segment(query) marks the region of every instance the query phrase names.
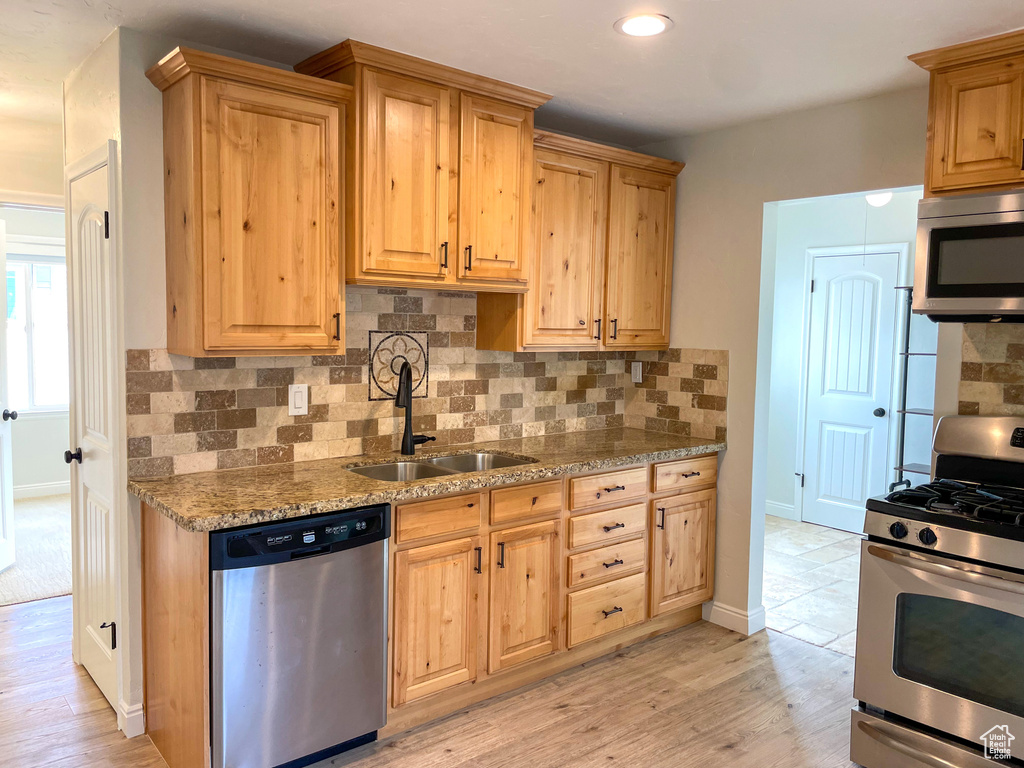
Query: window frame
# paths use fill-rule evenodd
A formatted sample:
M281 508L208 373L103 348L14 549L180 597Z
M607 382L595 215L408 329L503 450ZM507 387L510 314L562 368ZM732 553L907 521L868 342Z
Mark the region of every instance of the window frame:
M66 248L66 239L61 237L8 234L6 238L6 264L28 265L31 280L31 265L60 265L67 269ZM28 390L30 402L34 399L34 364L31 290L27 290L25 299L26 315L29 320L26 330L28 346ZM64 406L36 406L33 402L30 406L19 408L19 415L28 418L69 413L69 404ZM69 295L67 304L68 308L68 322L70 326L71 303ZM68 398L70 402L70 374Z

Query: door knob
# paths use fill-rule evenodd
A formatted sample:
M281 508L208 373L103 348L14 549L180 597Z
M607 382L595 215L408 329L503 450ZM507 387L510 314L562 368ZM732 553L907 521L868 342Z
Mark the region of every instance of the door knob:
M12 421L17 420L18 416L17 411L12 410L4 409L2 415L3 421Z
M73 452L67 449L64 453L64 459L67 464L71 464L73 461L77 461L80 465L82 461L82 451L80 447Z
M886 416L886 408L878 407L873 411L873 415L880 418Z

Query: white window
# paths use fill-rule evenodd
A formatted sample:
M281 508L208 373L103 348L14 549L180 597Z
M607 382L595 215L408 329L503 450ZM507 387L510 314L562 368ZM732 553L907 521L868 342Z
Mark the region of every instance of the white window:
M8 389L10 408L20 411L67 411L69 400L67 278L64 243L61 238L8 235L6 273L7 311L6 325Z

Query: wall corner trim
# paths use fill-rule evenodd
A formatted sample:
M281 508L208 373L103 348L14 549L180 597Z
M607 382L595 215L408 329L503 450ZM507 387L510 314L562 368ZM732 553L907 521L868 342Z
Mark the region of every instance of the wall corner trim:
M749 636L766 628L766 618L764 606L759 606L755 611L748 611L712 601L704 604L702 608L702 616L704 620L718 625L730 630Z
M126 738L133 738L145 734L145 726L144 709L142 703L129 704L121 698L118 705L117 717L119 729L124 732Z

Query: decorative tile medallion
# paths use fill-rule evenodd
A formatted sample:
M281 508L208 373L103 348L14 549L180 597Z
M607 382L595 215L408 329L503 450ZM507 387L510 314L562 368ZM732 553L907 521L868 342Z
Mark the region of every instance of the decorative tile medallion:
M369 331L369 345L370 353L369 400L393 399L396 395L399 373L403 363L407 361L412 369L412 386L413 398L427 398L428 382L429 348L427 332L382 331Z

